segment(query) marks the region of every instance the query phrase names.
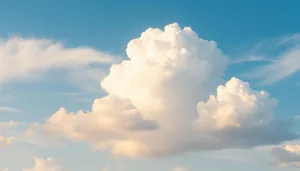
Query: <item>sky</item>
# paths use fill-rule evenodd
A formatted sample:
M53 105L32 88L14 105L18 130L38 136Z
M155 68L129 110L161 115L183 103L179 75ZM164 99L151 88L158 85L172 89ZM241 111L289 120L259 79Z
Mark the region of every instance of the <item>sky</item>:
M139 1L69 0L62 1L30 0L5 0L0 3L0 171L165 171L239 171L241 167L246 171L260 170L271 171L291 171L300 169L300 114L299 109L300 91L300 43L299 2L291 0L282 1L234 0L228 1L214 0L210 1L194 0Z

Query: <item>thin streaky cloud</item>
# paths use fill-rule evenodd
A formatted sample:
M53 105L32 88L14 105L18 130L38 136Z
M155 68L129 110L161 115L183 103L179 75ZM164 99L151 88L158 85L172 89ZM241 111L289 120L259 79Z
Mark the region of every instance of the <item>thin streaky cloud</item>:
M300 43L300 33L296 33L298 34L288 35L287 35L283 37L279 38L279 40L277 44L279 46L285 45L296 44Z
M232 60L231 63L231 65L240 64L240 63L255 62L275 62L276 60L269 59L265 57L259 56L245 56L247 57Z
M67 73L72 73L75 69L79 68L83 68L88 70L93 67L91 65L101 64L105 65L112 64L119 61L119 57L114 56L109 54L105 52L101 52L93 48L83 47L69 48L60 42L56 42L51 40L46 39L30 38L16 37L12 37L8 39L0 39L0 83L9 83L19 81L27 81L32 79L36 79L45 73L54 70L67 71Z
M261 84L272 84L294 75L300 70L300 34L296 34L292 35L289 35L281 37L271 39L263 41L253 48L246 53L245 57L239 59L235 59L232 63L235 64L247 62L264 61L268 62L262 67L248 72L242 75L248 78L261 80L260 81Z
M9 107L5 106L0 106L0 112L18 112L22 111L16 108Z

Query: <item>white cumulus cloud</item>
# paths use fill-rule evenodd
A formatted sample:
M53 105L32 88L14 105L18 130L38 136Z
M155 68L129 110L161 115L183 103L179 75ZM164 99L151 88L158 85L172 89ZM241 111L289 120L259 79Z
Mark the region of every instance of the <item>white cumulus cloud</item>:
M114 154L135 157L158 157L194 151L213 150L227 148L248 148L261 145L278 143L295 138L293 134L289 132L289 123L277 121L273 118L273 112L276 106L276 100L266 92L253 90L249 84L234 77L223 86L224 81L222 78L229 63L228 59L217 46L215 42L202 39L189 27L181 29L177 23L165 26L164 30L150 28L141 34L141 37L130 41L126 50L129 59L123 61L119 64L112 65L110 72L101 82L102 87L109 95L95 100L91 111L68 112L63 108L52 115L42 127L44 131L50 135L89 143L96 149L109 148Z
M80 111L76 113L67 113L66 109L62 108L57 112L51 116L48 120L44 128L48 133L52 133L57 134L59 131L62 136L70 137L71 139L86 140L90 138L95 139L107 139L122 138L125 134L137 131L146 130L157 129L157 124L153 121L142 118L139 110L134 107L130 100L126 99L121 99L116 96L107 96L100 99L96 99L93 105L91 112L85 112ZM90 135L95 135L99 133L101 133L95 137L91 137Z
M264 91L255 91L251 89L249 83L244 82L236 78L232 78L231 80L227 82L225 86L222 85L218 87L216 96L211 95L207 102L200 102L197 107L199 115L199 125L205 128L211 127L214 129L223 129L227 127L244 127L256 125L268 124L273 118L273 111L277 103L276 99L270 97L268 93Z

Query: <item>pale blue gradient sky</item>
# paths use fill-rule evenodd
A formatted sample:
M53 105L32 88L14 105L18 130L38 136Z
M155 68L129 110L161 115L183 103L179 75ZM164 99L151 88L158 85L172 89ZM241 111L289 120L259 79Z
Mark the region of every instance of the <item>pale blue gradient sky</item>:
M12 35L19 35L23 37L32 37L52 39L63 42L67 47L86 46L121 56L125 56L125 48L129 40L137 37L148 27L161 28L170 23L177 22L182 26L190 26L200 37L217 42L220 49L230 57L241 54L240 50L244 47L252 47L264 40L300 32L299 16L300 2L290 0L284 1L274 1L268 0L264 1L252 0L240 1L236 0L228 1L217 0L213 1L181 1L177 0L169 1L140 1L136 0L128 1L92 1L68 0L62 1L56 0L48 1L28 0L30 1L12 0L0 2L0 38L5 39ZM7 167L13 171L19 171L24 165L28 167L33 164L31 158L35 156L51 156L57 159L65 166L67 171L96 171L108 165L114 166L121 165L127 170L134 171L169 171L178 166L186 167L191 171L251 171L258 170L271 171L282 170L270 165L270 150L241 150L237 152L229 150L216 153L199 153L185 154L168 158L154 159L133 159L112 157L109 152L103 151L98 152L90 151L87 146L79 143L68 143L67 147L61 148L38 148L28 145L28 148L24 148L24 143L15 145L24 151L20 153L12 154L0 153L0 167ZM49 73L42 80L30 82L23 82L1 85L0 90L3 96L0 106L9 106L22 110L14 113L0 112L0 121L16 120L22 122L37 122L44 121L62 106L66 107L70 111L85 110L89 109L94 98L104 96L99 84L92 85L99 88L97 92L74 86L61 80L58 73ZM252 68L260 67L262 62L235 64L227 70L227 77L238 76L251 83L252 87L256 89L264 89L280 101L276 111L276 117L281 118L290 118L300 113L299 108L300 93L299 84L299 73L278 82L267 85L261 85L258 80L246 77L242 74ZM213 157L226 155L228 159ZM234 160L240 158L247 161ZM286 171L293 170L285 167ZM69 92L77 94L63 94ZM295 130L300 131L296 125Z

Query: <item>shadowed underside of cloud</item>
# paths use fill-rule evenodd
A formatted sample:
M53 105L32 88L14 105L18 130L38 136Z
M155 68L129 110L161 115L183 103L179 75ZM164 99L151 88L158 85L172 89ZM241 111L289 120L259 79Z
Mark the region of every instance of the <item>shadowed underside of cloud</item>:
M75 141L87 142L92 145L94 149L100 149L109 148L114 154L134 157L159 157L194 151L214 150L228 148L250 148L256 146L270 144L276 144L286 140L295 139L295 135L289 132L290 123L274 120L273 114L277 101L266 92L253 90L249 84L237 78L233 78L223 85L223 79L224 71L230 63L228 59L217 46L215 42L201 39L191 28L187 27L181 29L177 23L165 26L164 30L150 28L141 34L141 37L130 41L126 50L129 59L123 61L119 64L112 65L110 72L101 82L101 86L109 95L95 100L91 111L81 111L74 113L68 113L63 107L51 116L40 128L49 136L65 138Z
M279 166L280 167L291 167L300 168L300 145L296 145L286 145L282 148L283 147L277 147L272 150L272 154L275 164Z

